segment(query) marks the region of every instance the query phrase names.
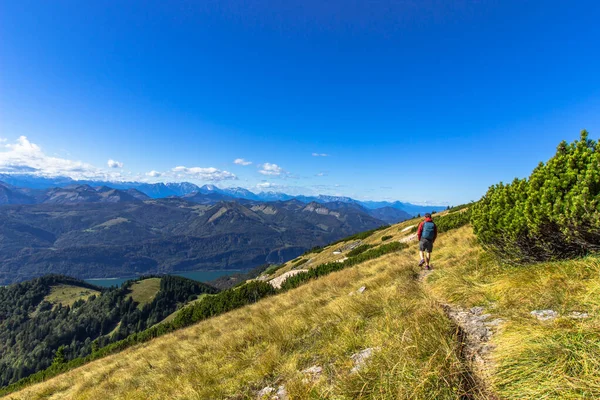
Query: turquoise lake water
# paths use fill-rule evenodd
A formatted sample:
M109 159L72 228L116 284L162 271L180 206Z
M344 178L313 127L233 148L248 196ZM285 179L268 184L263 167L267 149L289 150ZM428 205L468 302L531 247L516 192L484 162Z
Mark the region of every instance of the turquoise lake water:
M249 271L247 270L214 270L212 271L195 271L178 273L170 274L172 275L181 276L190 279L202 282L207 282L223 276L231 275L237 273L244 273ZM123 277L121 278L116 278L86 279L85 281L92 284L103 287L119 286L126 281L131 279L135 279L137 277Z

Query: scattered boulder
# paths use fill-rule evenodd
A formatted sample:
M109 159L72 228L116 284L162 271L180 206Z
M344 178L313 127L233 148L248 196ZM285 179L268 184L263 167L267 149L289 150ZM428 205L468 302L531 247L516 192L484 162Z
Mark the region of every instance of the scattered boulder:
M349 295L352 296L356 294L360 294L364 293L365 289L366 291L366 286L364 286L360 287L357 291L350 292Z
M371 358L374 352L375 351L379 350L379 346L375 348L368 348L354 354L351 357L354 362L354 366L350 372L353 374L359 372L364 366L369 358Z
M257 394L257 398L260 399L264 399L265 397L270 395L275 392L275 388L268 386L259 391Z
M276 389L270 386L268 386L260 390L257 394L257 399L262 400L266 399L273 400L288 400L289 398L286 391L285 387L282 385Z
M345 257L343 258L335 261L338 263L342 263L346 261L347 259L348 261L348 257Z
M305 383L313 382L318 380L321 376L323 371L323 367L316 365L313 366L308 368L301 372L307 376L304 380Z
M589 314L586 312L580 312L574 311L568 314L568 316L569 318L574 319L582 319L589 318Z
M541 321L545 321L552 320L558 317L559 315L556 311L549 309L545 310L534 310L529 313L536 318Z

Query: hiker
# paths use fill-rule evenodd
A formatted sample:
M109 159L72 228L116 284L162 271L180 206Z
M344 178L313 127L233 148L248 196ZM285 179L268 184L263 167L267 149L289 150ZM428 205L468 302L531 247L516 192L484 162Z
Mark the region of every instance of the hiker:
M424 220L419 225L417 233L417 236L419 240L419 249L420 259L419 266L423 266L424 263L427 270L431 269L430 261L433 244L437 237L437 227L433 221L430 213L426 213Z

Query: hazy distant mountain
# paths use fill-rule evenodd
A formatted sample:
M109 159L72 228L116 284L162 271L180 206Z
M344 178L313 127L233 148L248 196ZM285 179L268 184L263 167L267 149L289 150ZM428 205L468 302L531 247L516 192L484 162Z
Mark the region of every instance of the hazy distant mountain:
M221 201L233 201L240 200L222 193L218 192L213 192L199 191L182 196L179 198L196 203L203 204L214 204Z
M402 210L413 216L420 214L422 215L427 212L438 211L446 210L446 206L421 205L417 205L409 203L405 203L397 201L393 202L381 201L364 201L360 203L369 209L375 209L385 207L391 207L395 209Z
M213 196L212 200L208 198L201 199L197 197L197 202L202 203L213 202L217 200L234 199L242 199L256 201L287 201L295 198L304 203L316 202L323 203L338 202L359 204L369 209L376 209L388 207L403 211L413 216L427 212L444 210L446 206L426 206L400 202L376 201L359 201L348 197L323 195L315 196L294 196L279 192L267 191L256 194L244 188L219 188L214 185L205 185L201 187L188 182L172 183L115 182L75 181L69 178L60 177L56 178L43 178L27 175L0 175L0 180L13 186L21 188L21 193L28 195L24 192L24 188L36 190L76 185L103 186L126 191L133 188L151 198L165 198L175 196L183 197L200 193L205 195L210 194L218 194L226 197ZM27 200L22 198L23 203Z
M264 201L286 201L295 198L294 196L288 195L284 193L283 193L271 191L267 192L261 192L257 195L259 200Z
M0 210L0 284L5 284L51 273L60 273L82 278L128 276L141 274L210 269L224 269L251 268L268 262L278 263L292 259L312 247L326 244L346 236L380 226L383 222L366 213L359 206L342 203L305 203L295 200L283 202L258 202L222 201L215 204L198 204L178 198L161 199L149 201L123 201L124 191L97 190L82 185L52 191L51 203L27 205L3 205ZM75 198L91 199L104 195L105 202L73 202ZM115 197L122 201L110 202Z
M243 188L238 187L236 188L229 188L221 189L221 192L235 198L239 198L249 200L260 200L259 196L248 190Z
M36 202L34 198L23 193L17 188L4 182L0 182L0 204L32 204Z
M393 224L410 219L413 216L406 211L397 209L392 207L387 206L379 208L368 210L368 213L372 216L385 222L389 224Z

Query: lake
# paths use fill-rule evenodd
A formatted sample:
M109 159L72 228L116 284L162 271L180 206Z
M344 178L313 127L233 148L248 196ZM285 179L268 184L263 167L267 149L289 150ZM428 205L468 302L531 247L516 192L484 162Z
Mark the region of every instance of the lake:
M169 274L171 275L175 275L202 282L208 282L223 276L231 275L237 273L245 273L250 270L212 270L208 271L194 271ZM119 286L128 280L135 279L138 277L124 277L120 278L110 278L88 279L84 280L87 282L102 287Z

